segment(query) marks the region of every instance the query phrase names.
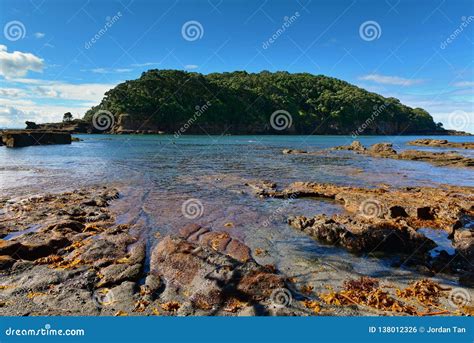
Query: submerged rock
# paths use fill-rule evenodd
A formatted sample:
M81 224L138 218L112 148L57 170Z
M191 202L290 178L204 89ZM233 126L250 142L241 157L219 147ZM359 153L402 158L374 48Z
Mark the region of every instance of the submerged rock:
M284 154L306 154L307 152L308 151L296 149L283 149L282 152Z

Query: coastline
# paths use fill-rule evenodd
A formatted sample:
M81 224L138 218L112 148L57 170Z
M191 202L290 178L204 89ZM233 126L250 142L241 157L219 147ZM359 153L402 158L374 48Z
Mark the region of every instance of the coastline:
M472 315L472 307L454 307L448 300L453 289L471 292L472 289L441 282L426 269L420 268L424 263L416 257L408 268L416 270L417 278L403 281L384 277L371 277L322 267L319 278L330 279L339 273L338 278L314 288L267 264L257 264L260 259L266 260L265 253L257 249L253 250L225 232L196 224L186 225L170 235L156 234L152 242L142 235L146 230L139 224L117 222L115 202L128 202L114 188L96 187L61 194L47 194L19 200L9 204L10 221L3 222L3 231L13 223L24 223L24 217L30 220L23 225L24 235L4 231L0 252L2 256L2 285L0 292L4 301L1 311L3 315L229 315L249 316L256 315L417 315L431 312L440 315ZM388 304L383 306L366 300L377 293ZM210 260L221 269L229 270L229 275L217 273L204 260ZM310 196L308 189L315 186L300 184L296 192ZM257 194L273 197L277 194L267 194L268 188L253 187ZM221 280L217 285L206 278L212 273ZM327 185L331 197L335 186ZM401 201L400 197L392 195L391 201ZM368 232L377 232L376 227L367 227ZM41 214L46 212L50 214L45 220ZM439 217L439 222L442 226L446 219ZM465 248L472 250L473 240ZM231 277L234 273L240 275L238 280ZM379 218L365 219L376 223ZM296 188L281 195L288 196ZM435 200L428 192L427 199ZM31 280L20 284L18 280ZM460 188L452 191L459 194ZM447 197L440 193L440 199ZM275 192L273 185L269 190ZM345 206L354 206L345 202Z

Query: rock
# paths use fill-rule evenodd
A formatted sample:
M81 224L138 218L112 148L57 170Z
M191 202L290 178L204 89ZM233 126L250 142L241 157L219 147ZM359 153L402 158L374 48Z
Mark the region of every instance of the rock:
M276 183L271 182L263 180L264 181L248 182L244 185L249 187L253 190L254 194L263 197L273 197L274 195L279 197L283 195L282 194L276 190Z
M448 140L444 139L416 139L418 140L411 141L407 143L408 145L417 146L425 146L436 147L449 148L470 149L474 149L474 142L449 142Z
M136 281L141 273L141 269L142 265L140 264L129 265L125 264L112 264L100 270L100 274L103 276L97 285L97 287L101 287L119 284L124 281Z
M222 308L229 301L236 298L243 302L252 303L266 301L274 289L284 287L284 282L282 278L260 266L253 260L241 262L206 246L188 242L182 238L167 236L153 249L151 260L151 270L165 280L167 289L174 289L179 293L184 292L191 301L194 307L202 311L208 311ZM169 290L165 293L171 294Z
M37 130L58 132L69 133L69 134L76 133L102 133L103 131L99 130L94 127L92 122L88 122L81 119L73 119L73 120L54 123L37 124L33 122L25 122L27 130Z
M358 141L353 141L350 145L346 146L340 146L332 148L332 150L345 150L362 152L366 151L366 148Z
M367 151L368 154L372 156L383 157L389 157L397 154L397 152L393 149L393 145L390 143L379 143L372 145Z
M467 167L474 167L474 158L465 157L459 154L455 153L436 152L432 152L416 150L406 150L397 155L397 159L420 161L424 161L440 166Z
M238 316L241 317L247 317L256 316L257 314L254 307L252 306L247 306L238 313Z
M38 129L39 127L35 122L27 121L25 122L26 126L26 129L29 130L34 129Z
M298 229L306 233L318 241L328 244L340 246L346 248L348 251L358 253L365 253L377 251L388 253L408 253L416 251L421 254L434 248L437 245L423 235L418 233L412 228L387 220L383 220L376 222L365 221L360 219L356 220L348 216L336 216L329 218L325 215L320 215L313 218L297 217L289 219L289 224Z
M48 131L28 130L6 130L2 132L1 137L3 144L10 148L15 147L24 147L34 145L68 144L72 143L71 142L71 136L69 133Z
M332 148L332 150L353 150L360 154L366 154L373 157L390 158L403 160L422 161L431 163L438 166L461 167L474 167L474 158L466 157L456 153L436 152L413 150L406 150L398 153L393 149L393 145L390 143L379 143L372 145L367 151L359 142L355 141L349 146L341 146ZM415 145L438 144L435 146L446 146L449 144L444 142L444 140L439 140L432 144L432 140L419 140L417 141L413 141L411 145ZM454 146L458 147L472 148L470 143L461 143L465 145Z
M145 282L145 284L148 288L149 289L151 294L153 295L155 293L160 289L162 285L160 277L158 275L150 274L146 277Z
M2 270L9 269L16 261L15 259L8 255L0 255L0 270Z
M282 152L284 154L306 154L307 152L307 151L296 149L283 149Z
M71 243L66 237L54 234L42 235L29 237L28 241L18 242L13 240L9 241L0 241L0 255L8 255L17 259L34 260L39 258L48 256L65 247Z
M64 228L68 228L77 233L82 232L86 226L82 223L74 220L62 220L57 223L55 223L49 226L42 230L43 231L50 231L59 230Z
M1 310L7 315L113 315L118 309L129 312L135 310L135 303L140 296L136 283L143 275L145 255L145 243L130 234L131 225L122 224L116 225L108 206L110 201L118 197L118 192L113 189L98 187L57 194L48 194L21 200L22 210L14 216L3 218L0 234L4 236L12 231L21 233L9 240L0 240L0 269L2 269L2 284L7 287L0 290L0 296L5 296L8 300ZM94 297L97 292L107 291L106 287L113 287L113 304L98 304ZM94 221L105 216L106 221ZM29 230L22 235L21 230ZM142 302L141 310L146 302ZM10 202L16 204L17 200Z
M474 216L474 194L474 187L444 186L436 188L432 187L388 188L363 188L306 182L294 182L282 190L278 190L277 184L266 182L262 185L271 185L271 187L266 187L259 184L254 185L255 194L262 197L283 198L296 198L311 197L331 199L343 204L344 208L355 216L364 218L368 217L384 219L404 219L408 225L416 229L427 226L441 228L447 230L448 234L452 234L453 227L459 224L465 216Z
M251 251L246 245L235 239L231 238L227 232L216 231L212 231L208 228L204 228L196 224L191 224L182 228L179 232L180 236L191 242L197 242L201 245L209 247L219 252L227 255L239 261L244 262L251 259Z
M470 261L474 260L474 229L469 229L459 229L454 231L453 245L464 257L466 259ZM474 266L473 269L474 271Z

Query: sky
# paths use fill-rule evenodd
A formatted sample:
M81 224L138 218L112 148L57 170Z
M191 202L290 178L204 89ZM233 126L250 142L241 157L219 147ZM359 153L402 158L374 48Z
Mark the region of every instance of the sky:
M336 77L378 94L399 98L405 105L424 108L446 128L474 132L474 2L470 0L321 0L231 1L217 0L166 0L162 1L140 0L0 0L0 127L23 127L26 120L41 122L61 121L64 112L71 112L77 118L92 106L98 104L106 91L121 82L137 78L148 69L178 69L204 73L244 70L249 72L272 71L305 72Z

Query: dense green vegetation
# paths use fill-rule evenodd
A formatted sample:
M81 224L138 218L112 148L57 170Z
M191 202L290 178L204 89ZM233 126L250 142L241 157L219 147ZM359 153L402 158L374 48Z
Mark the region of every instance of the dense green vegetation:
M306 73L291 74L287 72L270 73L266 71L251 74L246 72L216 73L205 75L174 70L150 70L141 75L139 79L125 82L108 91L101 103L88 111L84 118L90 121L97 110L107 110L115 115L117 124L119 114L128 113L130 119L126 124L122 124L122 129L160 130L171 133L186 125L186 133L256 133L351 134L362 125L367 126L363 134L379 134L416 133L434 131L441 128L426 111L420 108L411 108L402 104L396 98L385 98L340 80L320 75L316 76ZM270 124L270 115L277 110L284 110L290 112L292 119L292 126L282 131L275 130Z

